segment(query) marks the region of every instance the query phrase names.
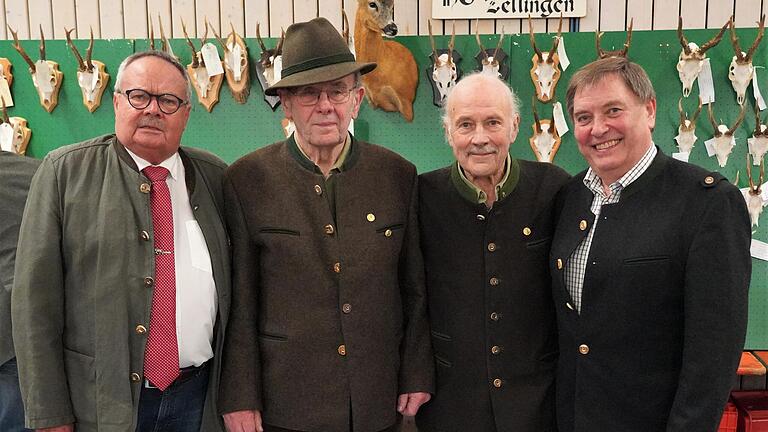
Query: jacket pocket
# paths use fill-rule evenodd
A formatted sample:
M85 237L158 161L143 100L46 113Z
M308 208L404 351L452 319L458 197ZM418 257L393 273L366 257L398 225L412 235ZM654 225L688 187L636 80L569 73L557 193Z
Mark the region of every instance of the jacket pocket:
M398 224L394 224L386 226L376 229L376 233L386 233L387 230L393 231L401 229L404 227L404 223L396 223Z
M447 341L452 341L452 340L451 336L432 330L430 332L433 337L440 340Z
M437 365L439 365L448 368L452 367L452 363L448 360L436 354L433 355L433 356Z
M96 384L95 359L79 352L64 348L64 361L66 377L70 391L70 396L73 412L78 421L83 422L95 422L97 410L96 401L97 386Z
M264 332L260 332L259 334L259 338L265 340L270 341L285 342L289 339L288 338L287 336L273 333Z
M300 232L299 231L282 228L274 227L264 227L259 229L259 233L280 234L299 236Z
M551 240L551 237L545 237L547 238L543 238L531 241L526 243L526 247L529 248L536 248L546 244L549 244Z
M668 255L659 255L655 256L650 256L630 258L624 259L623 262L626 265L639 265L669 261L671 257Z

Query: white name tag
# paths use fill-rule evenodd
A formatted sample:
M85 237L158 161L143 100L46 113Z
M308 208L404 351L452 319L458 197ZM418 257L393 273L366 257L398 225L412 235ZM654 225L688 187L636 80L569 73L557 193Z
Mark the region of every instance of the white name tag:
M562 36L559 38L559 42L557 51L562 71L566 70L570 64L570 63L565 46L564 39Z
M204 60L206 69L209 77L220 75L224 73L219 55L216 46L211 43L206 43L201 50L202 56Z

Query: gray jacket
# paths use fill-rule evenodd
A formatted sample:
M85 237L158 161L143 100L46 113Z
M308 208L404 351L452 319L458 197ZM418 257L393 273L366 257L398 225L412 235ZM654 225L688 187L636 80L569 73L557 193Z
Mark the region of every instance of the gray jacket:
M40 428L76 422L77 431L134 431L140 393L146 335L137 333L135 326L148 324L153 290L146 278L154 276L154 262L149 194L140 186L148 181L113 134L55 150L47 155L33 181L20 236L12 304L20 382L27 416L27 427ZM219 430L220 424L213 403L218 384L220 354L229 308L230 274L228 240L221 214L221 178L225 164L213 155L199 150L181 148L179 152L185 167L190 203L209 248L219 304L213 365L211 371L203 430Z
M0 365L15 357L11 331L10 304L14 265L19 228L26 199L32 177L40 163L39 160L21 156L5 151L0 151Z

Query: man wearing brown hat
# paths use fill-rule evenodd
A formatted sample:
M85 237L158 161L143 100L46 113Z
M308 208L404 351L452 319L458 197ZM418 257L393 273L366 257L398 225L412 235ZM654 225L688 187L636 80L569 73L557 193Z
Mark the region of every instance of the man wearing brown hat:
M335 28L323 17L288 27L284 44L282 80L267 89L266 94L279 95L286 117L296 124L296 132L288 139L255 151L236 162L225 173L225 209L232 243L234 263L233 309L230 316L219 398L226 425L230 431L382 431L395 429L398 413L414 415L433 390L433 367L426 314L425 293L416 212L416 171L413 165L389 150L357 140L346 131L352 119L356 117L365 92L358 77L376 68L374 63L357 63Z

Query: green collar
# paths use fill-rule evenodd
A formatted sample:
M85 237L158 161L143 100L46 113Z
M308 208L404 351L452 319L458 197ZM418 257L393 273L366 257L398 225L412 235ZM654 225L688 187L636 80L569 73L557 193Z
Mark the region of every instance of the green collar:
M350 134L347 138L342 151L330 172L340 172L348 170L352 168L356 162L359 156L359 148L354 137ZM286 141L290 155L304 168L317 174L322 174L321 170L308 157L299 146L292 134Z
M451 180L460 196L466 200L474 204L484 204L487 200L486 194L468 180L458 162L451 166ZM497 201L501 201L511 194L514 190L519 182L520 172L519 162L515 159L508 155L505 164L505 175L496 187Z

